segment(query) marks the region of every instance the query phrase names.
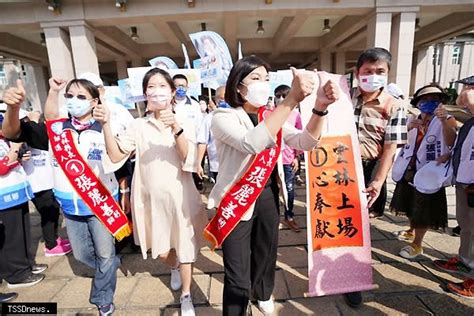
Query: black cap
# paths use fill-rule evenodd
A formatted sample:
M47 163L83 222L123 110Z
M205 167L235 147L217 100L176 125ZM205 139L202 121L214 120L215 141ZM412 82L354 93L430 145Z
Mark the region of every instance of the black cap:
M474 85L474 75L467 77L463 79L461 79L455 82L457 83L461 83L467 85Z

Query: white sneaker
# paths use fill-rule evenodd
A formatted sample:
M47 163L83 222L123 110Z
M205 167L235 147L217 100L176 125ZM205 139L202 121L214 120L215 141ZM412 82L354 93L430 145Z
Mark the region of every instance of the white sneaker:
M182 284L180 273L180 269L179 268L173 269L172 267L171 272L171 283L170 281L171 288L173 291L177 291L181 288Z
M181 306L181 316L195 316L195 312L194 307L192 301L191 295L189 294L185 295L180 298Z
M258 307L265 315L269 315L273 313L274 311L274 302L272 296L269 300L263 301L258 300Z

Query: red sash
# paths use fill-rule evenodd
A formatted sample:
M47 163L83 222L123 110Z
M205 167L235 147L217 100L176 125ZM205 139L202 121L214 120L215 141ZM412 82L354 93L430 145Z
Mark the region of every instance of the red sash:
M256 155L251 165L241 178L229 189L222 199L215 215L205 228L204 233L205 238L211 242L212 248L219 247L236 226L251 206L257 199L263 190L276 164L281 151L282 139L282 133L280 129L277 135L277 142L276 147L267 149ZM260 123L268 111L261 107L258 117Z
M127 217L110 193L93 171L78 151L70 129L63 129L63 124L66 119L59 119L45 122L52 151L57 161L73 188L84 202L114 237L119 241L131 234L131 229Z

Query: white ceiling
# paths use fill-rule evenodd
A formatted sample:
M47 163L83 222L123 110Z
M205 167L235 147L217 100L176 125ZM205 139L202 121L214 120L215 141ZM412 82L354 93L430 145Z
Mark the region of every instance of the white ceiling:
M237 38L241 39L264 38L273 38L280 24L283 19L283 17L276 16L271 18L266 18L252 17L239 19L238 27ZM263 34L257 34L258 20L263 20L263 27L265 31Z
M131 35L131 27L137 27L137 32L139 36L137 43L140 44L159 43L163 43L167 41L156 28L152 23L148 23L146 24L127 24L117 25L116 27L129 36Z
M339 16L312 16L307 19L301 28L296 34L295 37L310 37L321 36L325 34L322 30L324 25L324 19L330 19L330 26L332 27L338 23L343 17Z
M186 36L189 34L202 31L201 30L201 23L206 23L206 27L207 31L212 31L217 33L221 35L224 35L224 20L220 19L218 20L201 20L183 21L179 21L178 24L181 30L184 34Z

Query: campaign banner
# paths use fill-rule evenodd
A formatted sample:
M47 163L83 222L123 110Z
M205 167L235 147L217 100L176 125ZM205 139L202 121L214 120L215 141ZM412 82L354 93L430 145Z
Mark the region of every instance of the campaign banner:
M133 102L125 102L122 93L121 88L118 86L105 86L105 97L107 104L114 105L122 106L127 109L135 109L135 103Z
M148 71L155 67L137 67L133 68L129 68L127 69L129 77L130 95L131 93L132 98L141 98L140 102L146 100L145 96L144 96L142 84L144 76ZM201 93L201 74L199 69L169 69L165 71L167 71L170 75L172 77L177 74L182 74L186 76L188 80L188 90L187 94L190 96L194 96L197 98Z
M215 89L222 85L225 85L228 76L233 65L231 56L228 48L223 38L217 33L210 31L205 31L189 34L193 44L201 59L201 67L205 76L203 80L204 86Z
M130 79L128 78L126 79L122 79L117 81L119 88L121 93L122 99L126 104L144 101L145 100L143 96L143 94L135 96L133 96L131 88Z
M149 64L153 67L155 67L166 70L173 69L177 69L179 68L177 64L170 58L165 56L158 56L154 58L149 60Z
M341 91L340 99L329 107L329 112L326 118L320 143L314 150L305 153L306 169L308 265L309 288L306 296L321 296L374 289L372 279L370 229L366 196L363 192L364 188L364 178L359 143L354 121L353 109L346 78L343 76L319 72L315 78L316 84L331 79L337 83ZM300 103L303 124L306 125L311 117L316 98L316 92Z

